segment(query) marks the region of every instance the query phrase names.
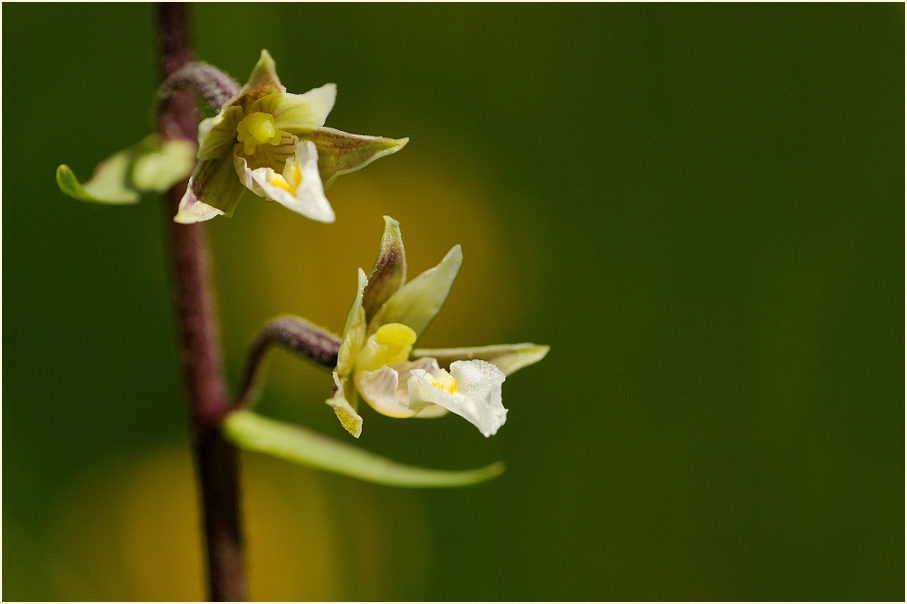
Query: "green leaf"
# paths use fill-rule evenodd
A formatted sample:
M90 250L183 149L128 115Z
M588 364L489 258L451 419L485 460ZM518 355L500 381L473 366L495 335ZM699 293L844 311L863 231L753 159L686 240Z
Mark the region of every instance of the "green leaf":
M380 306L404 284L406 275L406 266L405 255L399 223L392 218L384 215L385 229L382 237L380 253L369 276L362 303L367 318L373 316Z
M428 469L405 465L362 450L301 427L265 418L247 410L238 410L227 415L222 424L222 431L227 439L241 448L271 455L304 466L327 471L378 484L401 487L452 487L472 485L496 477L504 471L504 464L499 462L473 470L451 471Z
M70 168L66 164L58 166L56 174L57 184L63 193L77 200L109 204L128 204L137 203L143 194L165 191L188 175L195 163L195 146L191 142L179 140L162 141L158 135L150 135L140 142L109 157L98 165L89 181L80 183Z
M489 346L434 349L414 349L410 356L415 359L422 358L435 358L441 366L448 366L452 362L460 360L472 360L476 359L487 361L498 367L505 375L509 375L524 367L531 365L543 359L550 350L550 346L527 343L516 344L494 345Z
M401 323L408 326L416 332L417 338L421 336L430 323L441 309L462 263L462 251L460 245L455 245L438 265L424 272L395 292L384 304L369 323L369 333L373 333L382 325L389 323Z

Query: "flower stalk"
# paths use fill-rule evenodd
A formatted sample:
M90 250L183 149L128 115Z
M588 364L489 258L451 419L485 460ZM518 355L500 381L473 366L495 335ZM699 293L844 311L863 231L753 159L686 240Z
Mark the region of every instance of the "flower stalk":
M238 395L234 408L241 408L253 404L256 399L262 364L266 353L274 345L294 353L309 361L314 365L328 372L336 365L341 339L317 327L300 317L285 316L272 319L261 329L252 345L248 354Z
M188 396L190 428L205 536L209 599L216 601L241 601L246 599L245 569L239 503L239 466L237 448L223 438L218 428L223 417L230 409L225 381L209 271L206 239L202 225L184 225L172 221L188 183L184 181L169 189L164 207L165 221L170 232L173 269L173 283L181 351L180 357ZM158 22L160 38L161 78L164 82L192 61L187 7L181 4L163 3L158 6ZM165 140L180 139L195 141L197 134L194 94L188 90L176 90L159 109L158 129Z

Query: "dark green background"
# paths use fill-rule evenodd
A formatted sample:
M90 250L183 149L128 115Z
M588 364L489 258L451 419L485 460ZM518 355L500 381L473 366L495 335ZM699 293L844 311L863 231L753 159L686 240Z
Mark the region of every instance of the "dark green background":
M453 243L463 243L466 261L448 305L428 335L433 346L531 340L552 345L548 360L507 379L508 424L489 441L455 418L411 423L367 414L361 446L412 463L461 469L503 458L510 469L493 483L456 491L396 491L247 457L248 492L282 509L248 507L253 572L283 578L253 583L253 597L296 599L523 600L902 600L904 596L904 5L710 5L205 5L193 13L198 56L244 80L262 48L269 48L291 92L337 81L340 95L327 125L354 132L412 138L404 152L339 181L328 193L339 216L335 225L317 225L249 196L233 218L210 223L227 364L234 381L255 326L277 312L298 312L339 331L354 290L356 266L371 267L385 212L400 219L414 275L436 262ZM65 161L83 178L99 160L145 135L156 74L153 11L148 5L3 5L3 599L154 599L201 597L198 577L170 574L167 560L198 543L190 529L178 540L167 533L169 504L194 520L194 501L187 486L176 500L166 471L154 482L157 451L170 451L189 466L170 300L162 212L152 200L130 208L95 207L67 199L55 188L54 169ZM326 406L329 378L284 355L274 355L262 410L344 438ZM148 487L128 501L120 481ZM334 572L317 591L318 562Z

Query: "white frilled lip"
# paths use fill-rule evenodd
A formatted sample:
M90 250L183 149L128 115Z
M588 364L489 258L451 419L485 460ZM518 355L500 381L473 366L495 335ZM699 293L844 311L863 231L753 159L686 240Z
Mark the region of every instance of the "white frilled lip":
M501 389L505 376L497 367L488 362L476 360L455 362L451 364L449 373L456 382L456 388L453 392L437 387L438 380L445 372L439 368L436 360L428 358L394 366L386 366L376 370L356 373L354 380L359 393L378 412L393 417L433 417L452 412L471 422L487 437L494 435L506 420L507 410L503 407Z
M456 381L456 391L452 393L436 387L429 381L427 372L414 370L408 382L410 398L413 402L426 401L444 408L466 419L475 425L485 437L491 437L506 421L507 410L503 407L501 388L505 375L494 365L485 361L473 360L471 361L458 361L451 364L450 373Z

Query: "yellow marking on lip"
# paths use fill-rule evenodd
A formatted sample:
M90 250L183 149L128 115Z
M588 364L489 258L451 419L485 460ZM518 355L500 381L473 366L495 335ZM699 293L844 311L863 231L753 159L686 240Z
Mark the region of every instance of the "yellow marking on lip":
M433 387L446 391L452 394L456 394L456 380L448 373L442 370L442 373L438 376L434 376L430 374L426 374L426 378Z
M283 175L275 174L271 176L270 181L271 185L285 190L295 196L298 188L302 180L302 175L301 168L298 164L294 163L288 165L289 170L284 169L286 173L288 170L291 181L290 183Z

